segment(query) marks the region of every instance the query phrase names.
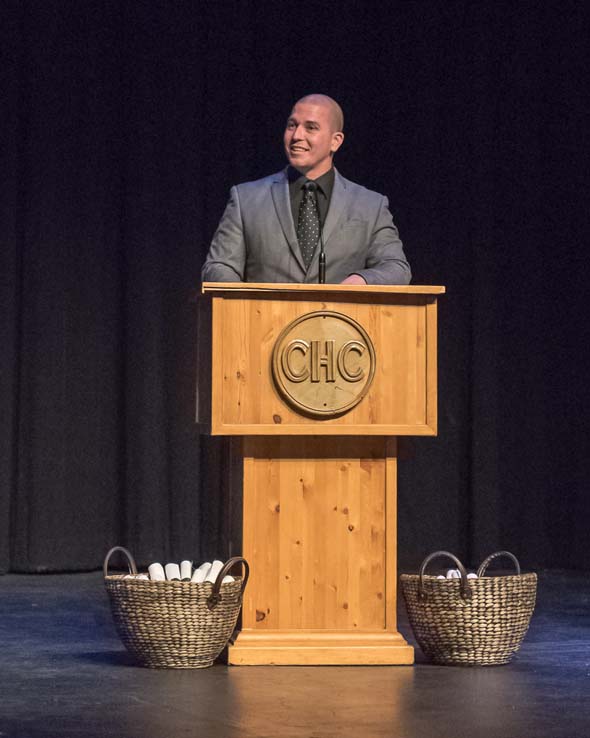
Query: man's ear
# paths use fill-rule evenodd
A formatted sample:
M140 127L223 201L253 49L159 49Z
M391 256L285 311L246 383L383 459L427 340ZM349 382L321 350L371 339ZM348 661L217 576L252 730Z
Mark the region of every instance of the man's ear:
M332 135L331 150L333 154L339 149L343 142L344 138L344 132L336 132Z

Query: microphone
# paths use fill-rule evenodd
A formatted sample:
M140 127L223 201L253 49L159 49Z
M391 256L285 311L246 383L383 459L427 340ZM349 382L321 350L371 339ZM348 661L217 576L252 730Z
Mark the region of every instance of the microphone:
M306 184L306 189L313 194L319 225L319 235L320 247L318 273L318 284L325 284L326 262L323 234L323 224L320 212L317 191L318 188L316 183L312 181L308 181Z

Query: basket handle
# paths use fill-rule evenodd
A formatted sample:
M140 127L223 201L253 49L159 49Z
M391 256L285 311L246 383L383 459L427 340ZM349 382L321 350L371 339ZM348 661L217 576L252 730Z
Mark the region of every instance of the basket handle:
M229 559L220 571L214 584L212 592L207 601L207 606L209 610L213 610L218 605L222 598L220 592L221 585L224 577L231 569L235 564L241 562L244 569L244 576L239 596L240 600L241 601L249 576L249 566L247 561L243 557L237 556Z
M447 557L453 560L461 574L460 583L460 596L466 600L471 599L472 595L472 591L468 583L466 570L460 560L452 553L445 551L438 551L432 553L426 557L421 566L419 574L418 598L424 602L428 596L424 588L423 575L428 564L434 559L441 556Z
M108 576L108 570L109 562L111 557L115 552L119 551L123 553L127 559L128 566L130 574L135 575L138 573L135 561L132 555L126 548L119 546L115 546L108 551L105 558L103 566L103 574L105 578Z
M504 556L510 558L513 562L515 566L517 575L521 575L521 570L520 565L518 560L511 552L507 551L499 551L488 556L480 565L477 572L477 577L482 577L485 573L487 569L489 564L495 559L499 557Z

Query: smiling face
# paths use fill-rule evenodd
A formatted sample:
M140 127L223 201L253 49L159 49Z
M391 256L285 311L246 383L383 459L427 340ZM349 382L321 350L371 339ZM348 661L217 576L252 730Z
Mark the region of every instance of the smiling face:
M338 128L339 117L329 98L324 99L320 96L311 96L296 103L287 121L284 136L285 151L290 165L309 178L315 180L331 168L333 155L338 149L342 143L344 135Z

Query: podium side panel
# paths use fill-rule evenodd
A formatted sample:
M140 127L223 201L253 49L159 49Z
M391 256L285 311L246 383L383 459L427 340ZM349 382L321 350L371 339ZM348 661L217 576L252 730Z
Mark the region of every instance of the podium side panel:
M196 422L203 430L209 431L211 419L212 365L212 349L211 300L207 299L199 299L197 307L197 320L196 373L195 414Z

